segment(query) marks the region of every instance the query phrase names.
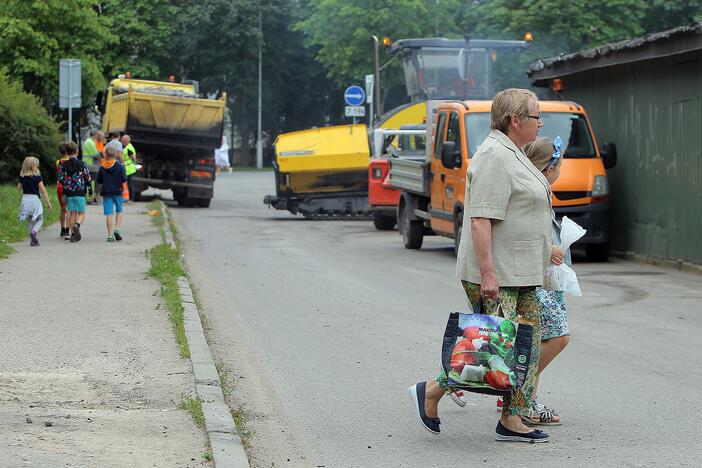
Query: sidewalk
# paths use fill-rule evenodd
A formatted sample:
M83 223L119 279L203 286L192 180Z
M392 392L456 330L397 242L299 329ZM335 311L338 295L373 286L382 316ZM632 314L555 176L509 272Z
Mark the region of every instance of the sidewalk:
M146 251L161 241L158 230L145 213L146 203L125 206L123 242L107 243L101 207L89 205L86 220L81 229L83 238L78 244L58 239L59 225L52 225L40 234L41 247L31 249L27 242L13 245L17 252L0 263L0 466L212 466L202 456L207 450L205 433L195 425L188 412L176 408L183 395L194 394L195 387L189 360L180 358L166 310L159 306L159 283L145 275L150 265Z

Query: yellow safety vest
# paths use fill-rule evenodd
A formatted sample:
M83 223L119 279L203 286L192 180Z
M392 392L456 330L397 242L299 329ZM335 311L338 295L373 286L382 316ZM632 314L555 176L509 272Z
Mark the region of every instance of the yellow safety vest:
M123 152L123 157L125 168L125 172L127 176L134 174L137 170L136 166L133 160L131 159L130 152L135 155L136 151L132 144L130 143L124 147Z

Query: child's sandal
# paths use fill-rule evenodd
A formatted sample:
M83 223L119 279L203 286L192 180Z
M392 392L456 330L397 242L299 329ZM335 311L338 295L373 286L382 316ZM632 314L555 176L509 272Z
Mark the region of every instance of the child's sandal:
M562 423L559 416L553 409L549 408L542 404L539 404L534 402L531 407L527 416L522 415L521 417L523 422L527 425L537 425L554 426L561 425ZM559 420L554 420L555 417L559 417Z

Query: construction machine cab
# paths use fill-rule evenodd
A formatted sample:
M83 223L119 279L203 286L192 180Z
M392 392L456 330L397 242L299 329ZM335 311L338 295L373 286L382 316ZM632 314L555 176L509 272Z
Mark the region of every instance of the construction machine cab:
M389 47L388 53L399 56L403 66L407 94L412 102L431 100L442 100L491 99L495 92L494 64L498 58L498 52L522 49L527 46L527 42L471 39L457 40L441 38L399 39Z

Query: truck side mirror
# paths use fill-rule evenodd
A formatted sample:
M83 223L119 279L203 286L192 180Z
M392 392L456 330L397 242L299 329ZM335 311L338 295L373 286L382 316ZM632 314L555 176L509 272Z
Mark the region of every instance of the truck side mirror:
M606 169L610 169L616 166L617 160L617 153L616 144L609 142L607 142L602 144L601 155L603 160L603 164Z
M455 142L449 141L444 141L441 151L441 158L442 164L445 168L450 169L455 168L455 150L456 146Z

